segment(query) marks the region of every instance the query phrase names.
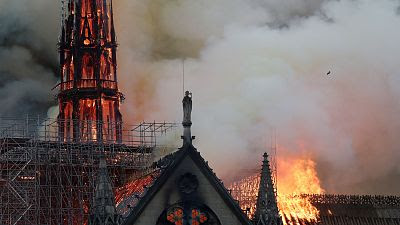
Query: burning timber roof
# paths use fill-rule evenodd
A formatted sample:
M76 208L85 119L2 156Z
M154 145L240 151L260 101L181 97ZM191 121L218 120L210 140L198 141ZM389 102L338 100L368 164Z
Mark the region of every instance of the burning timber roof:
M153 185L155 181L161 174L161 170L157 169L141 177L130 182L121 188L117 189L115 199L116 197L116 203L118 212L124 217L128 216L131 211L132 207L138 204L139 200L146 194L148 188Z
M299 220L295 218L283 218L290 224L296 224L301 225L305 224L334 225L393 225L400 225L400 197L396 196L391 196L349 195L328 195L324 194L322 195L305 195L303 196L309 198L311 202L320 212L320 220L318 223Z
M190 157L214 187L215 189L222 198L227 206L232 210L242 224L250 225L251 223L247 216L242 211L237 201L232 198L228 191L224 186L222 182L208 165L208 163L203 159L198 151L191 145L188 145L183 147L174 153L167 156L155 163L158 169L151 173L141 178L136 180L124 187L121 195L117 195L117 209L122 214L125 219L125 224L133 224L138 217L140 216L146 206L152 199L157 192L169 178L171 175L186 156Z
M146 175L129 183L125 186L117 190L116 199L118 212L125 218L127 224L132 224L141 213L157 192L170 176L185 156L189 155L211 182L227 204L235 213L239 217L243 224L250 224L249 220L239 207L236 200L233 199L219 179L193 146L188 148L181 149L163 158L154 165L154 169ZM311 222L295 218L290 218L286 215L283 219L287 225L326 225L396 225L400 225L400 197L394 196L383 196L329 195L305 195L310 201L320 212L320 220L317 222Z

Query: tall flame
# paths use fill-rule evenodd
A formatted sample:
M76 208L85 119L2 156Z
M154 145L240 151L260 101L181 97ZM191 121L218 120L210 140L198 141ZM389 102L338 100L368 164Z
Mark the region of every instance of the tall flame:
M315 167L316 165L314 161L308 158L301 158L299 159L292 159L278 160L279 165L278 176L278 205L280 212L285 224L289 224L285 221L288 219L306 220L310 222L318 221L319 217L319 212L317 208L311 204L310 199L302 194L321 194L325 191L321 188L319 179Z
M316 165L312 159L308 158L294 158L290 159L286 158L279 158L278 161L279 166L277 184L278 205L283 221L285 225L291 224L291 221L302 221L315 222L319 220L319 212L317 208L311 204L310 199L303 194L321 194L325 191L321 188L315 167ZM239 200L241 208L246 211L249 217L254 216L260 178L260 174L250 176L232 184L228 188L232 191L232 195L235 199Z

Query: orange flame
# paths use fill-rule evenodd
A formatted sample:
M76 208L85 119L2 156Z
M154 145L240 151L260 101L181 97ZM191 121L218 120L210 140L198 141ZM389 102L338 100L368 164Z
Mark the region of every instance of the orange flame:
M311 204L310 199L302 194L321 194L325 191L321 188L315 167L315 162L309 158L287 159L280 158L278 161L279 168L278 173L278 198L277 198L280 214L285 225L291 224L290 220L301 221L315 222L319 220L319 212L317 208ZM241 208L251 217L254 215L256 208L256 204L260 179L260 175L254 175L233 183L227 188L231 190L232 195L235 199L239 200Z
M315 168L316 164L313 160L308 158L306 159L291 159L279 160L278 181L278 206L285 225L287 224L286 219L292 219L292 218L314 222L319 220L319 210L311 204L310 199L302 194L321 194L325 191L321 188L319 179Z

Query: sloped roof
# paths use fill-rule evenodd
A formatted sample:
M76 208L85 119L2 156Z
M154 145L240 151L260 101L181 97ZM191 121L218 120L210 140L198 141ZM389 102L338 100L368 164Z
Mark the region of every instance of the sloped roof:
M119 225L121 222L121 216L117 213L115 205L115 199L112 186L111 180L108 173L107 166L105 159L102 157L99 164L99 169L97 177L96 187L94 195L94 200L92 206L91 213L88 225L98 225L107 223L108 224Z
M148 188L154 184L155 180L159 177L161 173L161 169L156 169L139 178L127 183L126 185L117 189L115 196L116 204L118 213L124 217L127 217L134 207L147 192Z
M224 186L222 182L208 165L208 163L203 159L198 151L191 145L186 145L174 153L165 157L156 163L159 169L159 174L153 174L153 178L151 182L148 182L148 185L143 192L134 198L138 200L131 201L135 205L131 205L131 209L125 212L125 222L122 224L133 224L143 211L148 203L150 202L155 195L172 174L185 157L188 156L193 160L198 167L222 198L226 204L234 213L242 224L252 224L248 218L241 209L237 201L232 198L228 191ZM133 193L131 194L139 193L135 186L132 190L126 193ZM125 195L126 199L133 198L132 196ZM121 203L126 206L126 203ZM146 177L142 178L146 180Z
M358 224L367 225L396 225L400 224L400 197L396 196L382 196L360 195L338 195L322 194L318 195L314 194L315 195L303 195L308 197L313 205L320 211L320 222L308 222L308 221L295 218L290 218L286 217L284 218L288 223L301 225L305 224L326 225L341 225L345 224L352 225L360 225Z

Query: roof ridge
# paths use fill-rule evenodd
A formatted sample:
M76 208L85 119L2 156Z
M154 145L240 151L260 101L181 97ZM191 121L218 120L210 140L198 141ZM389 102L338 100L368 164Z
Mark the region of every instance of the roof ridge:
M248 217L244 213L241 209L239 205L237 200L235 200L223 184L222 180L218 178L216 174L213 170L204 159L194 146L190 145L186 145L181 148L177 151L167 156L173 156L174 160L170 161L168 165L163 169L161 173L158 177L148 189L146 193L139 201L137 205L133 208L128 217L128 220L125 221L125 224L132 224L138 217L144 209L145 207L151 200L154 195L168 179L170 173L172 173L175 169L185 157L187 155L189 155L209 181L215 185L216 190L227 204L230 209L234 211L240 221L244 224L250 225L252 224Z
M223 198L228 204L232 210L236 211L235 215L237 215L240 221L246 224L252 224L248 217L247 216L240 207L239 204L238 200L234 199L232 195L229 192L223 183L223 182L216 174L213 169L209 166L208 161L207 161L202 157L200 152L195 148L192 146L194 148L189 149L188 153L194 154L195 158L191 158L194 159L200 159L200 161L199 162L203 164L207 172L212 176L208 177L212 179L219 189L216 190L218 191L221 196L226 198ZM203 167L199 166L200 170Z

